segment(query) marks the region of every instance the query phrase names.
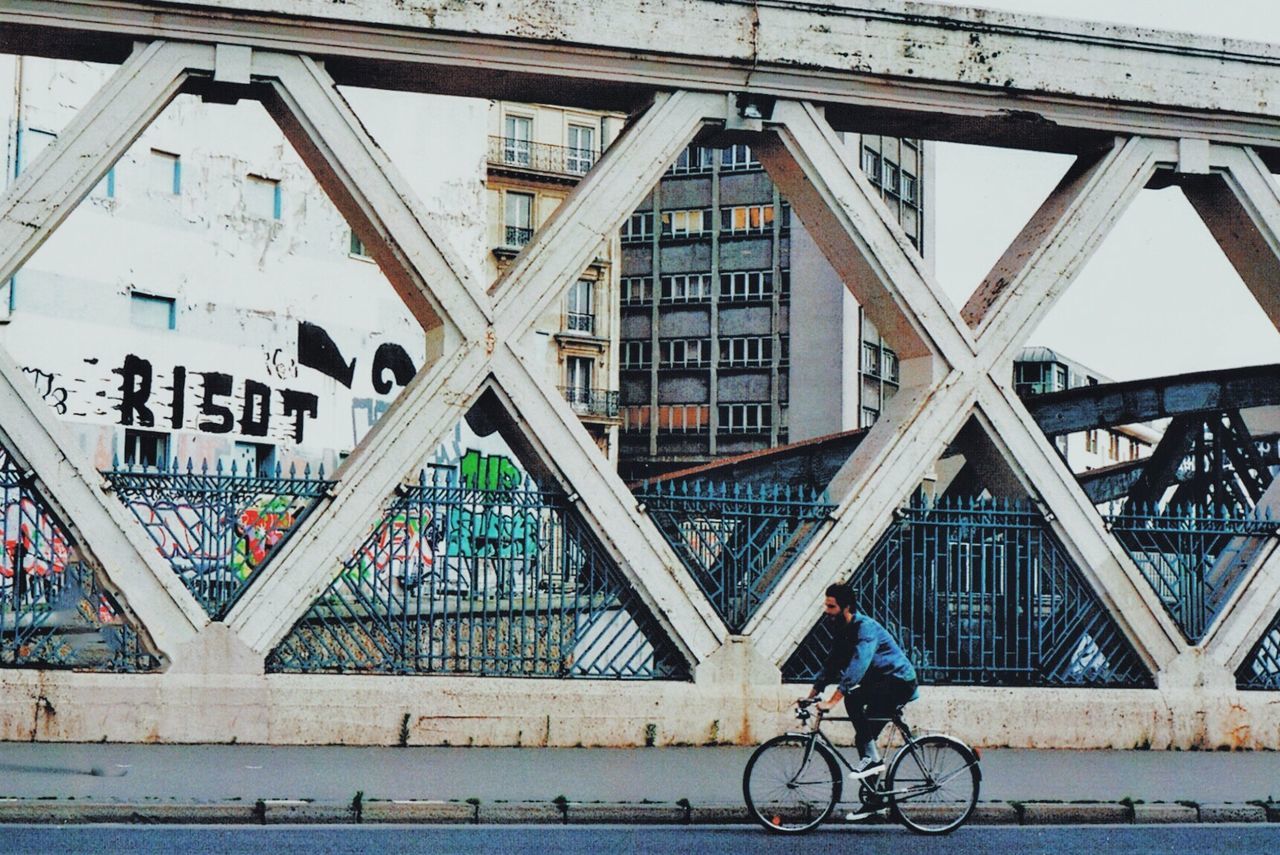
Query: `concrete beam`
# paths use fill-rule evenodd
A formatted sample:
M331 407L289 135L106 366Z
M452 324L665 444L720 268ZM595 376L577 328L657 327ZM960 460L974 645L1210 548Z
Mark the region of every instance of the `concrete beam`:
M655 90L752 91L831 104L837 127L907 134L999 145L1079 151L1115 133L1205 139L1272 148L1280 115L1280 47L1227 39L891 0L873 4L771 0L675 0L655 6L642 0L564 0L541 4L407 4L391 0L205 0L9 0L0 11L0 51L119 62L135 40L167 39L234 44L322 57L340 83L617 109L638 103Z

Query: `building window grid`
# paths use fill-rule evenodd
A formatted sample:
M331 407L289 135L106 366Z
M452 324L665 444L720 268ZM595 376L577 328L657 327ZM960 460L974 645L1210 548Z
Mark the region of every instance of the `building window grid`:
M529 166L531 162L532 140L532 119L528 117L507 115L504 120L503 159L505 163L520 166Z
M568 127L568 144L566 154L566 170L573 173L584 174L592 168L595 160L595 132L593 128L581 125L571 124Z
M533 218L534 194L507 191L505 195L504 224L505 228L504 241L505 246L522 247L531 240L533 233Z
M700 146L687 146L668 170L670 174L676 175L699 174L712 172L714 163L713 150Z
M770 270L755 270L753 271L733 271L720 273L720 283L719 300L723 302L741 302L770 299L773 295L773 276Z
M721 227L722 233L733 234L763 234L772 228L775 212L773 204L746 205L723 207L721 211Z
M768 403L738 403L734 404L721 404L717 406L718 424L718 432L730 434L767 432L772 429L772 405Z
M620 280L621 292L621 304L626 305L645 305L651 303L653 296L653 277L625 277Z
M652 361L652 342L645 340L630 340L621 342L620 367L625 370L651 369Z
M662 238L685 238L700 237L709 233L711 228L711 209L684 209L665 211L661 213Z
M660 368L705 368L710 366L710 339L682 338L680 339L667 339L659 341Z
M762 169L762 165L755 158L749 146L742 144L727 146L721 150L721 170L727 172L748 171Z
M566 309L565 330L593 335L595 331L594 296L594 281L587 279L579 279L571 286L567 298Z
M652 239L654 232L654 212L636 212L631 215L622 230L621 241L625 243L645 242Z
M710 279L710 274L680 274L661 277L661 303L697 303L709 301L711 296Z

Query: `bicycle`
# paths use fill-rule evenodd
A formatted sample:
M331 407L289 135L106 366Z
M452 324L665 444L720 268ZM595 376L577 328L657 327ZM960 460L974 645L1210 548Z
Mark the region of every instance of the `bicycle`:
M915 735L903 719L900 705L889 718L904 742L887 762L887 769L878 786L859 781L859 798L865 811L882 804L890 810L892 817L914 833L933 835L946 834L963 825L976 806L981 778L978 753L960 740L944 734ZM822 720L851 721L846 717L830 717L819 713L812 728L784 733L759 746L748 761L743 774L743 792L748 810L754 820L770 832L797 834L810 831L826 820L841 799L845 771L853 772L854 766L821 730ZM805 726L813 715L808 708L816 699L797 702L796 718Z

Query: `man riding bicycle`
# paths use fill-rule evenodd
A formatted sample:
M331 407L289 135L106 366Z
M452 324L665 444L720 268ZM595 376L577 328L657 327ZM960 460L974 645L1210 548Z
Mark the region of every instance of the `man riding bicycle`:
M856 610L853 589L847 584L834 584L828 587L823 608L824 616L833 632L831 648L823 668L815 680L806 702L819 696L826 686L836 682L837 688L828 699L815 704L820 712L828 712L842 700L855 729L855 745L861 759L850 776L874 790L875 778L886 769L877 749L876 740L894 711L918 696L916 671L898 644L883 626L870 617ZM860 819L876 813L880 807L873 804L861 813L850 815L849 819Z

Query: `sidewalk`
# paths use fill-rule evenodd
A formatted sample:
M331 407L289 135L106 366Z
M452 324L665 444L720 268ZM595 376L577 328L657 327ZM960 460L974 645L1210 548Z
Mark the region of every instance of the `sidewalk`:
M752 748L722 747L622 749L280 747L276 746L0 743L0 821L377 821L706 822L742 821L741 773ZM1263 806L1280 801L1280 754L1131 751L1045 751L1002 749L983 751L982 809L975 819L995 822L1280 821L1280 810Z

